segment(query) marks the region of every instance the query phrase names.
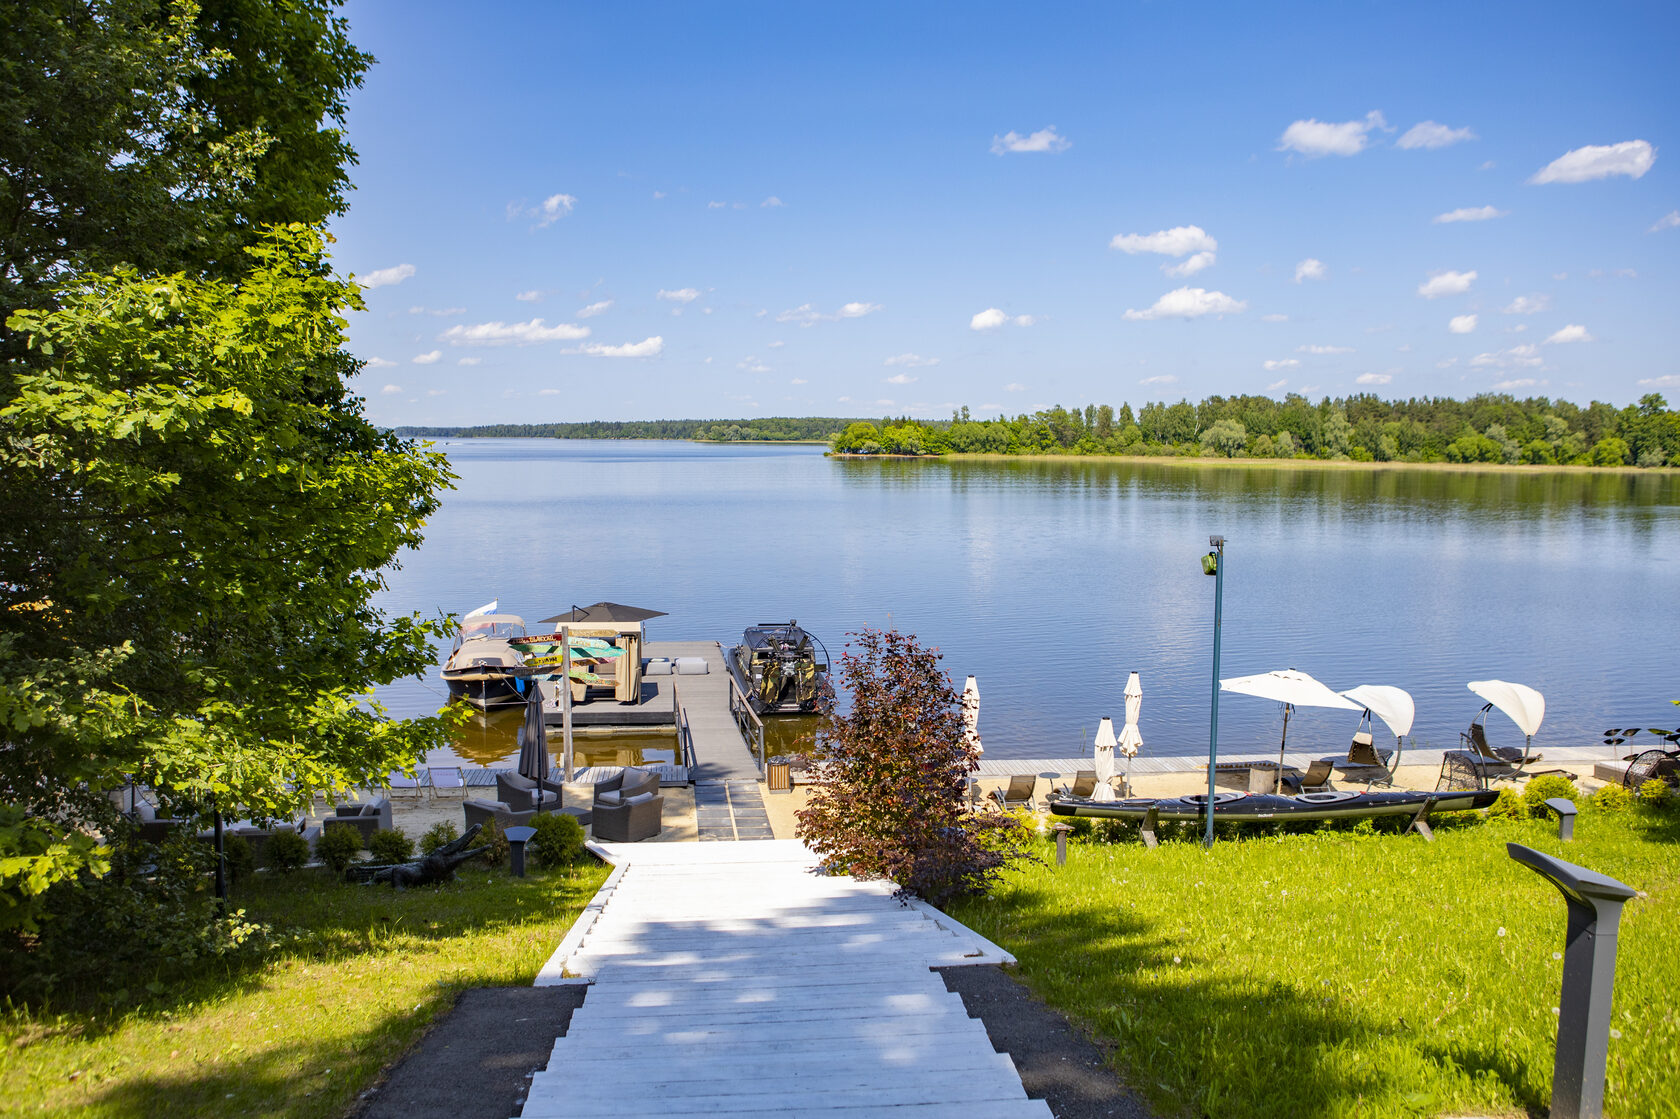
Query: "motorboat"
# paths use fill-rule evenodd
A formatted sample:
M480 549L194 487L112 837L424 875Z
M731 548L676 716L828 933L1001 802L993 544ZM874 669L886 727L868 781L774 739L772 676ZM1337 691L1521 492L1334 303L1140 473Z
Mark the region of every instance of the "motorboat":
M740 644L731 648L725 658L727 668L748 704L758 715L791 715L816 713L824 708L828 698L827 677L831 663L824 643L800 627L795 619L785 623L760 623L745 630Z
M1416 814L1426 809L1430 812L1489 808L1497 798L1497 790L1440 791L1402 790L1379 791L1349 790L1280 795L1227 791L1214 793L1213 814L1215 821L1248 822L1343 819ZM1153 811L1159 821L1195 821L1207 818L1207 793L1173 798L1134 798L1104 801L1052 792L1047 799L1052 815L1142 821Z
M522 653L510 643L526 637L524 621L517 615L497 613L475 613L464 618L449 655L442 668L442 675L452 699L461 699L480 709L523 703L531 672Z

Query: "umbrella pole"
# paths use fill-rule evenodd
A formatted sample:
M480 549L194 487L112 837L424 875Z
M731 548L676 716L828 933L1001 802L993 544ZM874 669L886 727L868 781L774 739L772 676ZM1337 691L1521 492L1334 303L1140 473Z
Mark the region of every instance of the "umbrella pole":
M1289 717L1293 706L1285 702L1282 738L1280 742L1280 752L1274 787L1274 795L1281 795L1282 775Z
M562 702L563 762L564 781L570 783L574 780L573 764L574 760L573 747L571 667L569 637L569 627L562 625L560 632L562 647Z

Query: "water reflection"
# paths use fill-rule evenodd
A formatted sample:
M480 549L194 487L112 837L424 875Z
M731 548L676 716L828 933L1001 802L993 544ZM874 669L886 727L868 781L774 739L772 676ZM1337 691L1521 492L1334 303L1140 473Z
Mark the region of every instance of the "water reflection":
M519 750L518 731L523 719L523 709L509 708L496 711L470 713L449 748L431 750L426 761L430 765L462 764L491 768L512 768L517 765ZM574 766L620 766L675 762L675 739L671 734L606 734L574 732ZM563 746L559 729L551 728L548 739L551 762L556 769L560 766Z

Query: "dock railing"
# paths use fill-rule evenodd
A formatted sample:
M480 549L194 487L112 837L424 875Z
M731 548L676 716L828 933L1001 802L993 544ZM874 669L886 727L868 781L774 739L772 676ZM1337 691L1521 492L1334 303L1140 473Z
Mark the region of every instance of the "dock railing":
M692 730L682 703L677 679L673 676L671 683L672 689L674 720L677 741L675 754L677 764L685 768L689 784L693 784L696 761L694 750Z
M760 779L764 777L766 764L764 726L760 717L752 710L733 673L726 672L730 688L729 704L731 713L740 731L754 754Z

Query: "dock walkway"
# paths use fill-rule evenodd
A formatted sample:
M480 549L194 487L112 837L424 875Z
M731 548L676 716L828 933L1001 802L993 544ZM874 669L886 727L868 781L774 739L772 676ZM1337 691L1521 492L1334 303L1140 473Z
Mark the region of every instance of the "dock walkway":
M1052 1113L1044 1101L1028 1099L1011 1058L993 1049L981 1020L969 1018L961 1001L931 968L1009 960L997 947L929 906L900 906L885 883L813 875L814 856L797 841L599 846L616 870L538 978L537 985L591 981L588 995L531 1086L522 1117L821 1116L849 1119L1047 1119Z

